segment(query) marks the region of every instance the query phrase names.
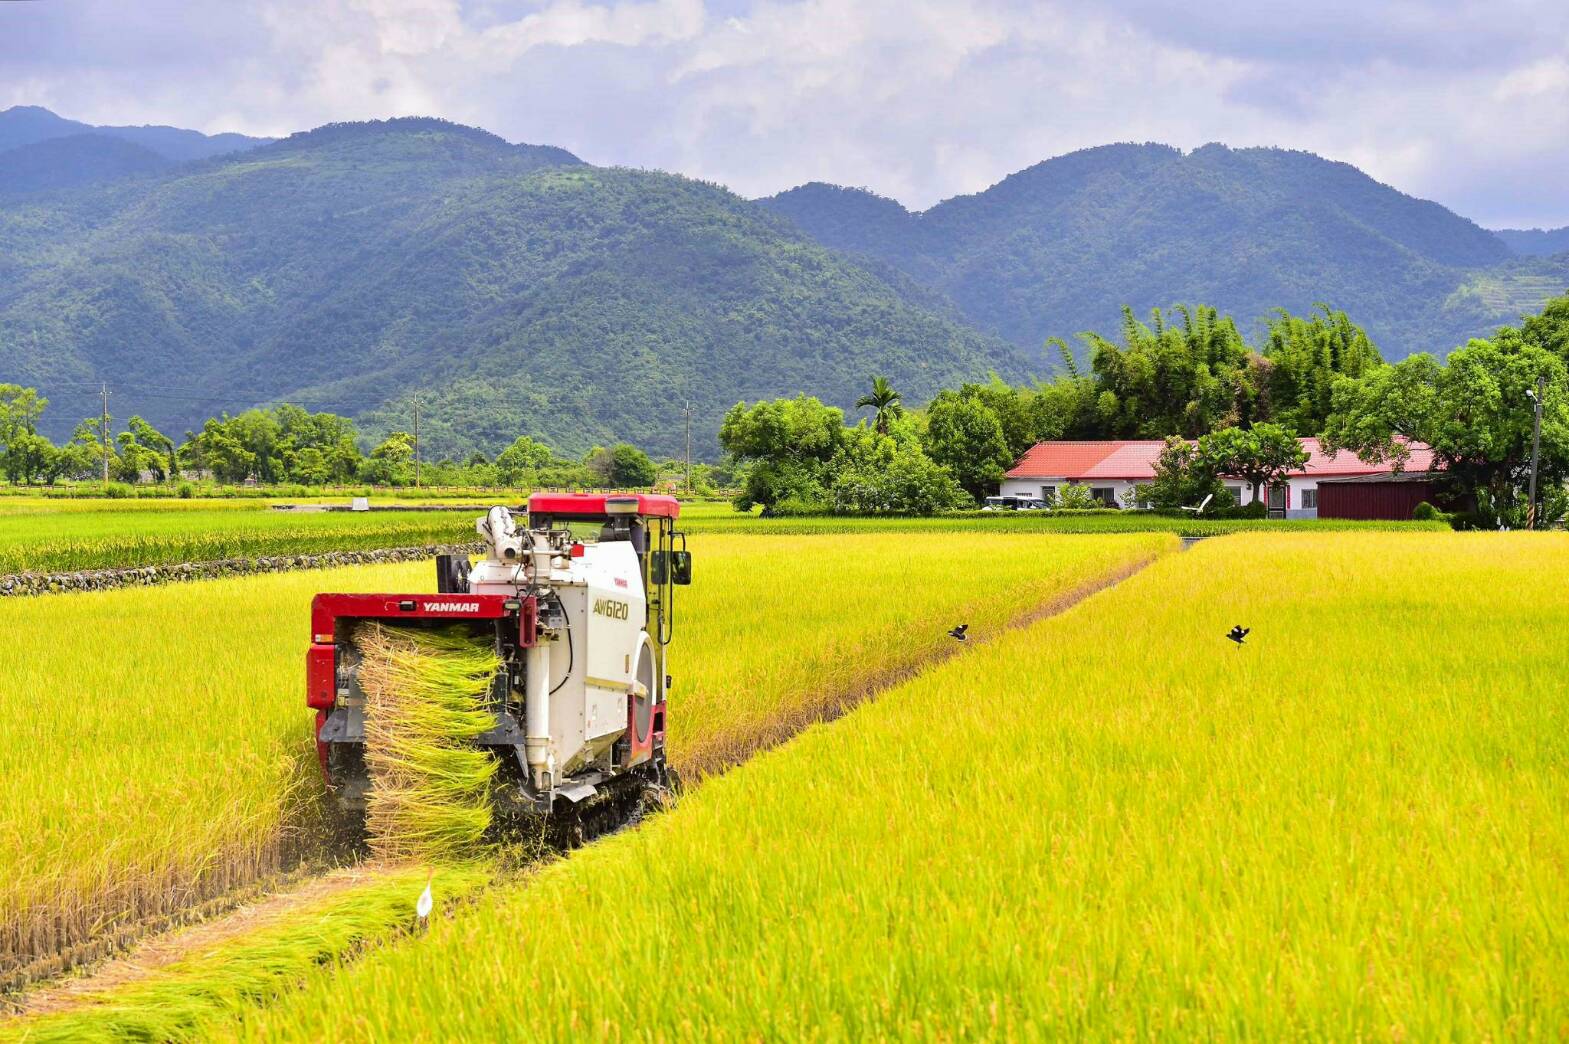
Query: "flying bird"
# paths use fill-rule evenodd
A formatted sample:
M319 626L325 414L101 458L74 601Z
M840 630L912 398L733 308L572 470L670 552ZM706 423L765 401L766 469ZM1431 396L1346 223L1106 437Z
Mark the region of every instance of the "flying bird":
M1240 625L1236 625L1227 633L1226 637L1230 640L1236 643L1239 647L1244 644L1244 640L1250 632L1251 628L1245 628Z
M416 912L420 925L423 927L433 907L433 897L431 887L434 870L432 869L428 875L426 884L416 903Z
M962 642L967 641L967 633L968 623L962 623L947 631L948 635L958 641Z

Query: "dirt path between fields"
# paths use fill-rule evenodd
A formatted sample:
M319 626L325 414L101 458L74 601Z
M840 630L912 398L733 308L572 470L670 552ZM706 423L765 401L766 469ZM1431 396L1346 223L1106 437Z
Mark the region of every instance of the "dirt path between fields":
M209 920L144 937L121 956L110 958L78 975L41 981L19 994L0 998L0 1005L11 1008L11 1017L0 1016L0 1026L37 1015L54 1014L82 1007L107 991L148 980L163 968L199 954L372 878L380 868L374 863L365 863L306 878L297 884L244 903ZM1128 563L1113 572L1099 576L1028 611L996 631L943 647L898 670L883 672L855 687L795 710L761 730L750 729L745 739L710 743L677 766L692 782L727 771L761 752L782 745L808 727L838 719L869 700L974 646L989 644L1007 634L1062 613L1133 576L1172 552L1160 551Z

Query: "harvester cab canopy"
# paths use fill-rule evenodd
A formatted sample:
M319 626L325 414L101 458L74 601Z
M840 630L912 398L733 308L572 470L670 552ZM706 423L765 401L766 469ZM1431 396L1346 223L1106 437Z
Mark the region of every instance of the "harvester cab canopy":
M691 560L683 535L675 531L675 522L680 513L680 503L674 496L654 494L533 493L527 504L529 529L548 530L559 524L600 523L597 539L601 542L630 541L644 567L645 586L650 595L651 607L660 618L657 626L662 644L668 644L668 622L661 611L672 607L667 588L673 585L686 585L691 583Z
M676 498L668 495L644 494L535 493L530 496L527 509L531 525L537 526L540 521L599 521L611 516L635 516L641 518L661 518L673 521L679 517L680 505Z

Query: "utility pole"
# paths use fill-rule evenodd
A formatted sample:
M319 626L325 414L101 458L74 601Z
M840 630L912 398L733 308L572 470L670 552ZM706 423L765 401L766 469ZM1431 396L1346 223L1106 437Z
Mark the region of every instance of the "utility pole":
M690 400L686 400L683 407L683 412L685 416L685 478L686 494L690 498L692 494L691 428L692 408Z
M1526 393L1532 398L1534 405L1534 413L1531 467L1528 491L1527 529L1535 529L1537 510L1537 502L1536 498L1538 474L1541 424L1546 386L1546 374L1538 376L1535 391Z
M107 404L107 387L105 381L101 385L101 423L100 434L102 454L102 476L104 485L107 489L109 481L109 416Z
M414 485L417 489L420 484L420 456L419 437L420 401L415 399L413 406L414 477Z

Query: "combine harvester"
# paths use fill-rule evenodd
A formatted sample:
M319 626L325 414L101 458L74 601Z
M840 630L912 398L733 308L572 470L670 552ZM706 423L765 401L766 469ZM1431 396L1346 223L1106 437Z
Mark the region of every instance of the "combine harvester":
M357 677L362 659L355 632L371 622L401 628L466 626L479 642L492 641L503 666L491 685L489 704L495 726L475 741L500 759L494 803L501 818L544 816L563 844L578 844L625 822L648 797L673 785L665 756L666 700L673 681L667 672L667 650L674 630L674 587L691 583L691 560L683 535L674 530L680 507L674 497L649 495L534 494L529 500L527 529L519 529L507 508L495 507L475 525L486 546L484 559L471 567L466 554L437 557L437 594L317 594L312 605L311 646L307 654L307 705L316 711L316 747L330 792L339 809L362 829L367 795L372 783L365 761L365 696Z

